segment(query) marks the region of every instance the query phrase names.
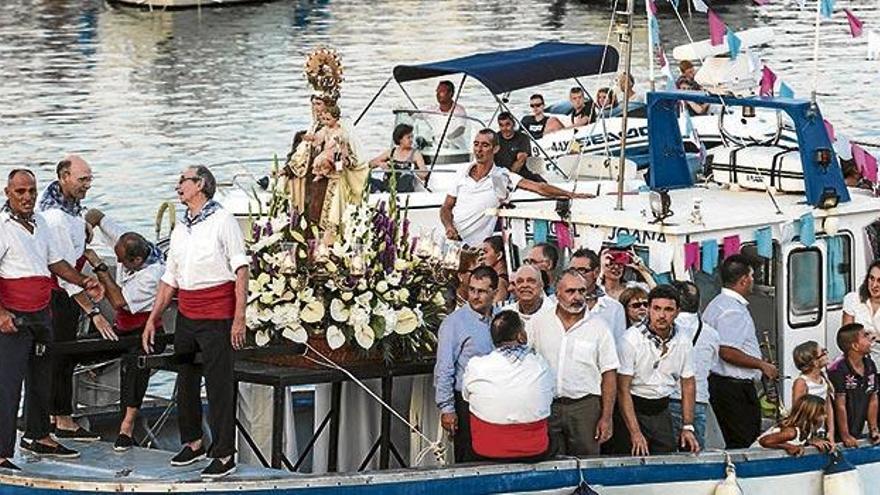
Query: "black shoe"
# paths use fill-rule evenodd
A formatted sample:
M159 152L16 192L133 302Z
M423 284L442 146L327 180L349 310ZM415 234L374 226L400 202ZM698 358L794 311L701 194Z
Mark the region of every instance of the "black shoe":
M75 441L88 442L97 441L101 439L100 435L80 427L75 430L67 430L59 428L55 428L54 435L57 439L71 440Z
M206 458L206 452L203 446L194 451L192 448L187 445L176 455L172 458L170 462L172 466L185 466Z
M224 463L218 458L213 459L211 463L202 471L201 476L204 479L218 479L233 473L236 469L236 464L231 456L228 461Z
M30 441L22 438L20 444L20 448L33 454L43 457L68 458L77 458L81 455L78 451L67 448L61 444L57 444L54 446L45 445L37 441Z
M135 445L134 441L132 437L124 433L120 433L117 438L114 444L114 451L119 452L124 452L130 449Z
M7 469L17 471L21 471L21 468L20 468L7 459L0 463L0 468L5 469Z

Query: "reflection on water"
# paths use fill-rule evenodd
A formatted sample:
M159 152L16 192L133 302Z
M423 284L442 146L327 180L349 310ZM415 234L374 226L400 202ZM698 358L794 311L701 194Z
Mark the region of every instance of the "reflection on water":
M341 107L353 119L398 63L427 61L485 50L514 48L549 39L604 43L612 10L609 2L550 0L528 2L451 0L447 2L408 1L362 2L355 0L278 1L266 4L181 12L151 12L108 7L100 0L4 0L0 5L0 140L3 151L0 166L38 165L43 183L51 177L55 163L65 152L81 152L94 166L97 179L88 202L145 231L160 201L172 198L176 172L187 164L257 158L286 153L292 129L306 127L308 90L301 72L304 55L317 44L329 44L340 50L347 71ZM877 78L880 62L865 62L865 39L851 40L842 13L823 25L819 88L824 113L840 130L864 139L878 139ZM800 96L811 90L812 14L780 0L760 9L742 1L717 7L725 22L736 29L772 24L778 37L775 46L761 50L762 56ZM371 154L390 144L391 107L408 105L400 90L392 85L357 129ZM486 120L495 109L487 91L468 81L461 100L472 114ZM668 49L687 40L671 10L660 14L661 35ZM643 82L647 74L645 20L636 21L635 75ZM870 26L880 31L880 9L873 0L854 0L848 4ZM433 101L433 81L407 85L416 102L425 106ZM565 96L570 82L564 81L540 89L551 101ZM707 37L705 17L695 13L688 27L696 38ZM525 114L529 90L510 95L511 107ZM218 175L228 177L239 170L239 165L218 166ZM612 83L610 76L586 83L592 89ZM266 167L252 163L249 169L261 173Z

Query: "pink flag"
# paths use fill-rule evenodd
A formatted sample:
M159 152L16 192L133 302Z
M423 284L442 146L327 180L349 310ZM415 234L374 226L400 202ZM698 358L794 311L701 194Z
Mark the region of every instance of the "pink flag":
M760 86L760 96L773 96L773 90L777 77L773 71L769 67L765 66L762 69L762 76Z
M723 258L725 259L730 256L736 254L740 253L741 244L740 239L738 235L734 235L723 238Z
M649 9L651 15L656 16L657 12L657 8L653 0L647 0Z
M658 66L662 68L666 66L667 64L667 60L663 49L661 45L660 47L659 45L657 53L657 58Z
M756 5L763 6L770 2L768 1L770 0L753 0L753 1Z
M701 263L700 245L696 242L691 242L684 245L685 253L685 270L696 269L700 269Z
M828 120L824 120L824 124L829 138L831 142L837 141L836 140L836 139L833 126Z
M863 22L858 18L848 9L844 9L849 25L851 33L853 37L861 37L863 30Z
M708 17L710 37L710 42L712 46L716 46L721 45L724 41L726 30L725 24L717 14L711 8L708 13Z
M562 222L555 222L554 224L555 234L557 238L557 244L560 249L572 248L574 245L569 227L566 223Z
M878 165L875 157L860 146L856 144L852 144L852 151L853 159L856 163L862 176L866 179L872 182L877 182Z

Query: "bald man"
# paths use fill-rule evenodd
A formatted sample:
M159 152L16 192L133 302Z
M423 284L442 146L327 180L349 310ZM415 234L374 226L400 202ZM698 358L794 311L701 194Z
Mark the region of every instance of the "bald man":
M80 454L61 445L50 437L49 408L49 367L35 351L37 343L47 343L51 334L49 310L53 275L99 299L103 295L97 280L80 274L66 262L55 248L49 228L43 218L34 214L37 192L35 175L28 169L14 169L9 174L4 192L7 199L0 212L0 364L0 468L19 470L9 459L13 457L16 437L16 419L20 402L22 380L26 385L25 408L27 415L22 448L38 456L73 458Z
M534 265L523 265L516 271L511 279L511 285L517 301L506 306L502 309L516 311L523 321L527 336L531 337L532 333L531 321L534 316L552 306L552 302L544 294L541 271Z
M86 225L83 215L85 208L80 204L91 188L93 177L89 164L79 156L70 155L59 162L56 167L57 180L50 183L40 196L37 209L54 235L54 248L66 262L77 268L81 268L85 261L83 257L87 242L86 235ZM113 332L110 324L101 314L96 301L86 295L78 286L59 280L52 291L51 306L53 337L55 342L75 340L80 316L85 313L102 334ZM52 376L51 381L52 397L49 411L55 417L55 434L57 438L85 441L99 440L100 436L81 427L72 419L73 406L72 402L73 386L72 379L76 361L72 356L60 355L51 357Z

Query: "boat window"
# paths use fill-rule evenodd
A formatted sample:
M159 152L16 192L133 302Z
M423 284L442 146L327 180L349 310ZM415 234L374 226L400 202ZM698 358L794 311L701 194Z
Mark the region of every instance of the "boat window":
M830 236L825 239L827 250L827 279L826 283L827 303L828 308L841 306L845 295L853 290L852 257L852 234L847 232L834 236Z
M788 312L789 326L793 328L817 325L821 320L821 311L823 294L822 275L822 253L816 248L804 248L791 251L788 261Z

